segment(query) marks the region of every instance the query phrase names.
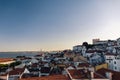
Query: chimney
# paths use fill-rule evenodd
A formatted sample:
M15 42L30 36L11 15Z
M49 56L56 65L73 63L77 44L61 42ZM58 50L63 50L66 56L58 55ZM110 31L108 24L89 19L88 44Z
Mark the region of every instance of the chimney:
M95 72L91 71L91 76L92 80L94 77L94 73Z
M110 72L106 72L106 77L110 79L108 80L112 80L112 73Z

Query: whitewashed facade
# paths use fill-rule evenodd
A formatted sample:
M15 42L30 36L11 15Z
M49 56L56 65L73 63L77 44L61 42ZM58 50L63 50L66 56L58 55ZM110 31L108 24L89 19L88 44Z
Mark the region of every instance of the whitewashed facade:
M105 56L106 61L105 59L106 63L108 63L108 68L111 69L115 71L120 71L120 55L109 54L108 56L108 54L106 55Z

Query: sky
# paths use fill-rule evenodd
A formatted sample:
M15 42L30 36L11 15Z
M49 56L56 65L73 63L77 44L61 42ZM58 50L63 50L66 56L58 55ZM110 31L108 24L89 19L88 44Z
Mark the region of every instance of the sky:
M115 40L120 37L120 0L0 0L0 51L28 51L41 50L46 51L57 50L72 49L73 46L81 44L86 41L89 43L92 43L92 39L100 38L102 40L109 40L107 39Z

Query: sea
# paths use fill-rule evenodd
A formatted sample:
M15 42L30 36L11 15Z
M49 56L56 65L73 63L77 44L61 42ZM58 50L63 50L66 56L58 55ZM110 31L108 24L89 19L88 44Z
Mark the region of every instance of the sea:
M0 52L0 58L16 58L18 56L22 56L31 57L39 54L39 52Z

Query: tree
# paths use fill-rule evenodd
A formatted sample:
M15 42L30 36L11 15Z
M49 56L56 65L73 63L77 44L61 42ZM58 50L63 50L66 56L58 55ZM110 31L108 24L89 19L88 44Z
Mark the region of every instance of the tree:
M88 42L83 42L82 46L85 46L87 48L85 49L93 48L95 46L91 44L86 43Z
M21 64L21 62L19 61L15 62L14 62L10 64L10 67L14 67Z
M82 46L83 46L87 47L85 48L88 49L88 43L87 42L83 42Z
M8 67L8 64L0 64L0 67Z

